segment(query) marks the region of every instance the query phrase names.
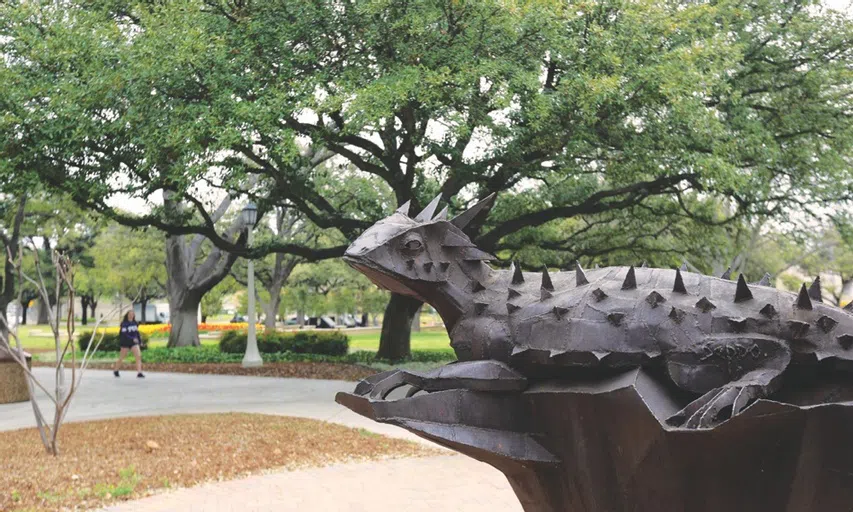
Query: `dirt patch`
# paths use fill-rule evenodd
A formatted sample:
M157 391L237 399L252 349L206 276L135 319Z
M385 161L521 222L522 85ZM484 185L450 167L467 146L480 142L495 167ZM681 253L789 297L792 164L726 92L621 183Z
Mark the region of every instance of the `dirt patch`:
M167 372L201 374L216 374L250 376L343 380L356 382L364 378L376 374L377 370L365 366L350 364L310 362L288 362L286 363L265 363L261 368L244 368L238 363L143 363L143 372ZM132 361L123 365L122 372L130 377L134 376L135 370ZM112 363L91 363L88 368L99 369L112 369ZM51 363L43 363L34 361L32 366L55 366Z
M0 510L35 511L96 508L112 502L137 498L171 488L192 486L203 482L231 479L272 469L296 469L353 461L433 455L440 452L411 442L315 420L255 414L234 413L130 418L66 424L60 432L61 455L55 459L44 452L35 428L0 433L0 459L4 462L0 475Z

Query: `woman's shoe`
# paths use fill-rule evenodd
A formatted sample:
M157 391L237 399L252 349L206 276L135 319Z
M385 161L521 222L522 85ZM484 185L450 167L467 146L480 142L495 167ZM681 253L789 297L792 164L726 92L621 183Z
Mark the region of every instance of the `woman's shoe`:
M120 374L118 370L114 370L113 374L114 374L115 377L120 377Z
M144 378L146 377L142 374L144 373L139 372L137 375L137 378Z

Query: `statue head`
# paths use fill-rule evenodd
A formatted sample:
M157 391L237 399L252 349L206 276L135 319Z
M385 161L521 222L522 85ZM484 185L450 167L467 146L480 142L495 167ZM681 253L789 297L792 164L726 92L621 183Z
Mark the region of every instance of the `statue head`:
M379 286L393 292L425 299L419 292L425 285L446 281L451 268L463 261L485 260L494 259L491 255L479 250L462 230L482 214L486 213L494 201L496 195L492 194L469 209L450 220L447 219L447 207L435 214L441 196L436 197L420 213L413 217L409 215L409 201L403 205L390 216L379 221L368 229L347 248L343 259Z

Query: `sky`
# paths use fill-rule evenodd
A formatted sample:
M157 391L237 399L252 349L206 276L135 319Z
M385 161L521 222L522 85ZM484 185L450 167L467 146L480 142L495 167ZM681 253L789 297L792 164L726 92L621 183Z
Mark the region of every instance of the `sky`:
M824 3L827 7L852 14L853 14L853 1L849 0L825 0Z

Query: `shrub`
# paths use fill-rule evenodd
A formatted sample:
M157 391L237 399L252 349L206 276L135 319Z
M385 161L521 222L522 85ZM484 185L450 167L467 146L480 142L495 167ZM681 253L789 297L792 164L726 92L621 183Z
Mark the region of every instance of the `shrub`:
M151 348L145 353L145 363L240 363L243 357L243 352L237 353L226 353L212 346L170 348L162 347ZM376 363L387 364L396 364L386 360L376 359L376 352L366 351L357 351L350 354L335 356L305 353L284 352L265 354L263 358L265 363L288 362L324 362L369 365ZM455 356L452 350L444 349L436 350L413 350L411 358L404 362L427 363L443 363L455 360ZM115 357L115 352L104 352L100 350L93 356L97 359L110 359Z
M316 354L332 356L342 356L348 353L349 339L345 334L339 331L315 331L258 333L257 339L259 352L267 354L286 352L305 354ZM247 331L229 331L224 333L220 339L219 346L222 353L241 354L245 353L247 342Z
M99 332L92 341L97 346L99 352L115 352L120 350L120 338L118 332ZM77 339L79 348L82 352L86 350L92 337L92 331L84 331L79 334ZM141 342L140 349L145 351L148 347L149 338L148 334L140 332ZM103 334L103 339L99 345L96 344Z

